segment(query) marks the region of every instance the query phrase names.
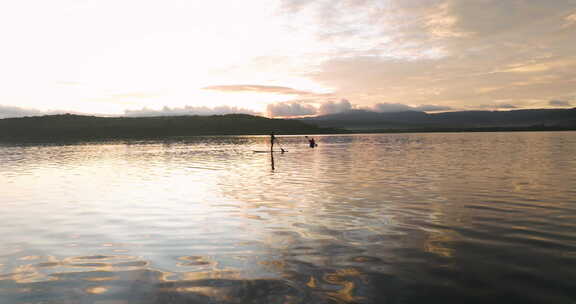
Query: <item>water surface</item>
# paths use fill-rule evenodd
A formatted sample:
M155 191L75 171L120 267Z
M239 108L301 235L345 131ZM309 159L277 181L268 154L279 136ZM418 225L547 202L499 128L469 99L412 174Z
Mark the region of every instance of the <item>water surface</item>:
M525 132L515 133L394 134L330 136L315 136L319 146L311 150L302 136L279 136L285 154L253 153L267 148L267 137L200 137L153 141L120 141L81 143L0 145L0 303L88 303L92 304L159 303L574 303L576 296L576 132Z

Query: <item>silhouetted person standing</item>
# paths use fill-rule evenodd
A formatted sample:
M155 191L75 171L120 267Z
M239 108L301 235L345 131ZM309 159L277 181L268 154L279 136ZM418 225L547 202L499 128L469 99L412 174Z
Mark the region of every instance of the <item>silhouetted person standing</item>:
M271 133L270 138L270 152L273 153L273 148L275 140L276 142L276 138L274 134L275 133Z

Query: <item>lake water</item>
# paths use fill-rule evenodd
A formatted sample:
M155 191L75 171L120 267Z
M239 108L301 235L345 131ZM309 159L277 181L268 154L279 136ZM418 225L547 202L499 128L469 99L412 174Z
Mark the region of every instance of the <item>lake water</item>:
M280 136L280 145L289 152L273 154L252 152L269 149L266 137L210 137L182 138L163 141L118 141L81 143L0 145L0 304L47 303L117 304L138 303L576 303L576 132L525 132L511 133L393 134L331 136L315 136L319 146L311 150L302 136Z

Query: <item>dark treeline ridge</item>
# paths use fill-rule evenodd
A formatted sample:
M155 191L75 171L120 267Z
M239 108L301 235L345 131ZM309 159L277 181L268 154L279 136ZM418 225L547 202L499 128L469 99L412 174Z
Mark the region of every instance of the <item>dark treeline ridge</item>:
M321 127L345 129L350 132L444 132L503 131L565 130L576 130L576 108L572 109L537 109L502 111L468 111L437 113L430 114L417 111L408 111L392 113L382 113L363 110L355 110L334 114L300 119L300 121L314 124Z
M328 128L320 128L315 125L293 120L273 119L243 114L236 114L205 116L138 117L104 117L65 114L30 117L0 119L0 140L8 141L21 140L97 139L114 138L158 138L174 136L219 135L262 135L274 132L278 134L308 134L339 133L339 130Z
M0 141L32 141L111 139L133 139L160 138L180 136L231 135L265 135L274 132L279 135L286 134L385 133L414 132L487 132L510 131L549 131L576 130L576 108L572 109L546 109L499 111L470 111L429 114L423 112L411 111L392 113L380 113L362 110L355 110L336 114L300 119L274 119L244 114L236 114L205 116L114 117L101 117L69 114L0 119Z

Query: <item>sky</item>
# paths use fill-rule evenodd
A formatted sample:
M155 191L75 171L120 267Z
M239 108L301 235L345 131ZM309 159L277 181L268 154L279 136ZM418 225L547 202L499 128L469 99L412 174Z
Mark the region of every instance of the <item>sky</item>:
M0 2L0 118L61 113L134 116L158 115L247 113L277 118L335 113L352 109L364 109L383 112L410 110L426 111L499 110L542 108L570 108L576 106L576 0L260 0L240 1L218 0L21 0Z

